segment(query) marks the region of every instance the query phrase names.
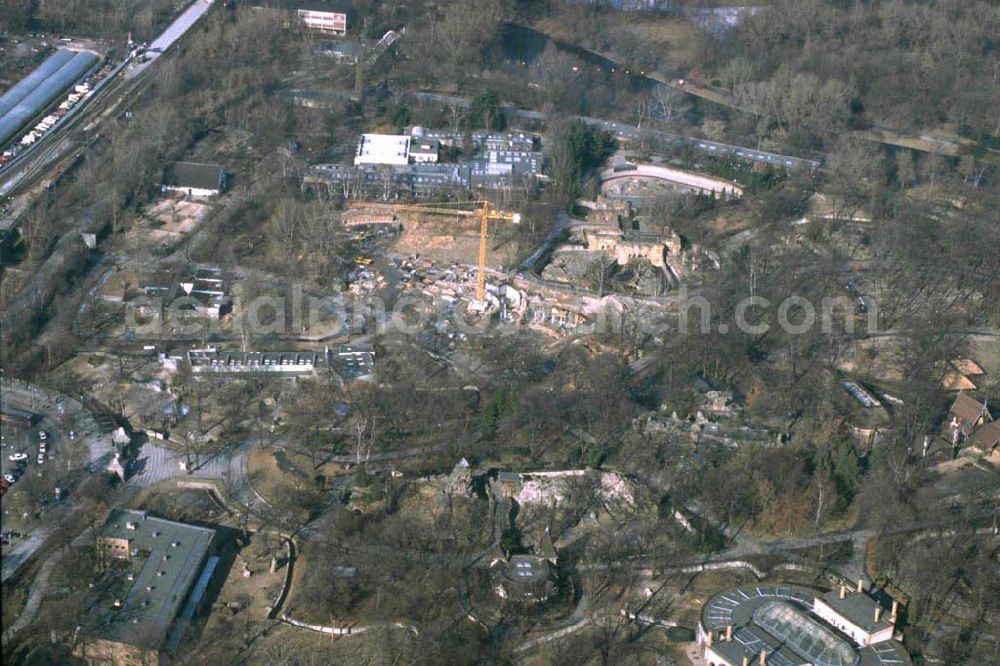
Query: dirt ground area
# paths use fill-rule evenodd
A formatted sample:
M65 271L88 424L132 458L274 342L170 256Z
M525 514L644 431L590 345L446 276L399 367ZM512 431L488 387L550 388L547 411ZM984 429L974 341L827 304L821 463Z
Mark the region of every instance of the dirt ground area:
M16 269L9 267L5 267L2 273L0 273L0 308L5 309L20 292L22 287L27 283L30 277L31 272L21 269Z
M284 624L279 624L268 630L266 635L257 639L248 652L247 663L273 664L278 663L301 664L345 664L362 662L371 663L388 663L377 660L378 650L371 647L371 638L365 635L337 638ZM371 662L368 662L361 656L370 653Z
M838 367L842 372L853 373L863 371L865 375L877 381L896 383L904 381L896 361L899 350L900 339L893 337L877 337L859 341L855 353L845 358ZM973 360L984 370L985 374L970 377L979 391L993 391L998 386L997 379L1000 375L1000 350L995 339L991 339L985 336L968 337L965 357Z
M209 615L193 654L208 655L226 649L230 655L243 645L247 636L252 635L267 622L267 614L278 595L286 574L285 564L282 560L285 550L276 538L254 535L249 544L229 556L234 558L227 577ZM278 556L280 565L274 573L269 573L272 556Z
M423 258L437 261L476 264L478 260L479 234L478 222L471 218L440 216L406 216L402 221L402 231L390 252L400 255L407 256L418 254ZM487 266L494 267L512 265L516 259L514 243L498 243L495 232L491 232L491 237L487 258ZM509 223L501 221L491 221L491 225Z
M187 523L200 522L215 524L227 518L226 512L210 495L208 491L203 489L178 489L176 480L168 480L142 490L132 503L138 508L169 519Z
M337 463L325 463L316 468L306 456L290 452L286 450L264 449L258 447L251 450L248 459L248 474L255 490L266 499L274 496L281 486L292 486L311 481L318 475L324 476L328 481L335 476L349 473L344 465Z
M74 386L86 387L91 397L105 404L111 404L116 401L123 401L126 415L137 425L153 425L167 415L167 411L176 401L176 397L167 390L163 371L153 358L141 359L108 356L97 354L77 355L59 367L56 372L64 382Z
M162 234L171 237L178 237L191 232L211 212L211 207L206 204L187 200L163 199L147 212L147 217L155 227L153 234Z
M165 198L152 205L126 235L127 242L133 245L164 250L168 249L194 231L212 211L212 205L181 199Z
M113 302L123 302L128 300L129 291L133 289L137 289L139 282L139 277L137 273L133 271L125 269L115 269L103 282L97 292L98 297L106 301Z

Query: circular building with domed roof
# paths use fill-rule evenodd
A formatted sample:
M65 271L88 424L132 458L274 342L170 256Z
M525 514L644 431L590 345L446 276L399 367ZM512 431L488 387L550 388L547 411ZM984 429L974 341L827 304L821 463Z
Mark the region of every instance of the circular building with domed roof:
M849 590L845 585L827 594L799 586L770 584L732 588L719 593L704 603L698 628L698 641L703 647L707 666L908 666L911 661L903 646L894 639L897 603L888 611L860 588Z

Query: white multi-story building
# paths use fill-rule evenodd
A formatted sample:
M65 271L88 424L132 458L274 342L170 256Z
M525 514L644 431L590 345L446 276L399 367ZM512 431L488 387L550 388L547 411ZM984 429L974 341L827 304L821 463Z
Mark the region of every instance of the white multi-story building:
M255 10L267 11L280 20L285 28L291 28L296 24L307 29L334 36L346 36L350 3L345 0L308 0L304 2L297 0L242 0L241 3Z
M814 599L813 613L829 624L850 637L856 644L862 647L879 643L892 639L895 619L895 604L892 615L885 613L881 605L862 591L860 581L858 590L852 591L843 586Z
M371 164L404 165L409 164L409 156L411 137L407 135L363 134L359 143L354 162L355 166Z
M307 2L297 8L297 17L301 25L309 29L331 35L342 36L347 34L347 12L342 2Z

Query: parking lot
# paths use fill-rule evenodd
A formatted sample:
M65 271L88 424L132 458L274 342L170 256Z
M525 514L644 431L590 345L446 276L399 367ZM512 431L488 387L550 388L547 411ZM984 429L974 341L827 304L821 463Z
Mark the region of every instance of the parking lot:
M8 475L16 479L25 473L37 472L38 469L44 470L57 460L60 446L57 442L61 438L59 433L46 430L44 426L25 428L4 424L0 430L3 438L2 443L3 456L0 462L0 470L9 484L13 480ZM45 434L44 442L41 437L41 433Z

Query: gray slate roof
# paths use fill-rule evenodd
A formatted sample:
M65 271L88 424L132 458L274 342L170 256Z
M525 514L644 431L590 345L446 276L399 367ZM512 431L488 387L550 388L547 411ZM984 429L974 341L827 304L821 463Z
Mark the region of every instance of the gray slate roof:
M164 168L163 185L171 187L213 190L221 190L225 171L223 166L188 162L174 162L169 164Z

